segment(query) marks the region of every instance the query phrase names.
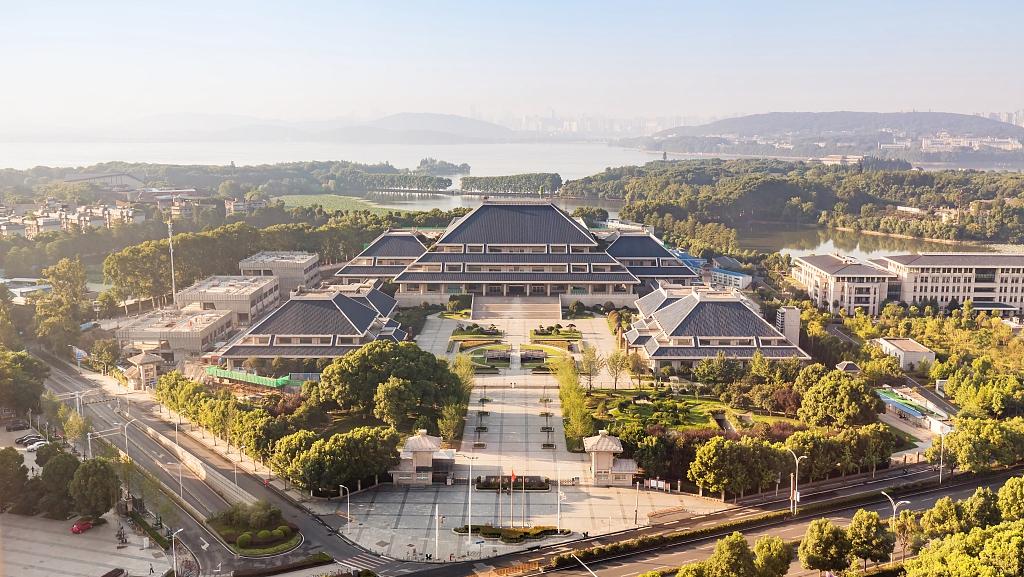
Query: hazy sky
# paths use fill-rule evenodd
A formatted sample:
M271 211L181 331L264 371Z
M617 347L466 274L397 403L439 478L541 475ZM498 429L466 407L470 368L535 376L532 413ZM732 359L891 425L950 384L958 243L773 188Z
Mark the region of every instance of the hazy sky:
M1024 10L1015 2L764 2L573 2L556 0L501 2L260 2L117 2L79 1L4 2L0 7L0 129L88 126L160 114L205 113L302 120L421 111L484 115L549 113L623 116L683 115L700 117L783 110L879 110L1010 111L1024 108Z

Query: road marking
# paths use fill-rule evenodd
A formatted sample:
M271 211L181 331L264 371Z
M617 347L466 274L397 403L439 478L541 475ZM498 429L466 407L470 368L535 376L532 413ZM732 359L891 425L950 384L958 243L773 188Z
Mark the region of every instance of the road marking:
M201 549L205 551L209 548L209 544L204 538L200 537L200 541L202 542Z
M537 557L535 558L526 560L529 562L532 562L542 560L545 558L543 557Z

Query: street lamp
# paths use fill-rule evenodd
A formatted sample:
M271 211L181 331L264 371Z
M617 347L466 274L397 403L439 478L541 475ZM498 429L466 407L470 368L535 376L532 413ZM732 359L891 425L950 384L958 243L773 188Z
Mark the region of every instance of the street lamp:
M469 555L469 551L472 544L472 494L473 476L472 472L473 462L480 457L467 455L463 453L458 453L458 455L469 460L469 476L467 486L468 501L467 524L467 556Z
M346 534L349 533L348 527L351 523L350 498L351 493L348 487L342 484L339 484L339 495L344 494L346 498L346 521L345 530ZM344 493L341 493L343 489Z
M177 463L178 470L179 484L179 497L183 498L183 492L182 469L182 462L179 460ZM172 465L176 463L171 462L166 465Z
M180 528L171 534L172 561L173 567L173 574L177 577L178 573L177 571L178 567L176 559L176 555L175 538L177 534L184 530Z
M891 521L891 529L895 534L895 527L897 511L900 506L910 504L910 501L902 500L897 502L889 495L885 491L881 491L881 494L887 498L891 504L893 509ZM890 562L892 562L894 558L894 550L890 555Z
M938 483L941 487L943 477L944 461L944 442L945 432L940 435L940 453L939 474Z
M791 493L791 512L794 516L797 511L797 505L799 498L798 479L799 473L799 465L801 460L802 460L808 457L805 455L797 456L795 452L791 449L787 449L795 459L795 471L793 477L793 481L791 484L792 495Z

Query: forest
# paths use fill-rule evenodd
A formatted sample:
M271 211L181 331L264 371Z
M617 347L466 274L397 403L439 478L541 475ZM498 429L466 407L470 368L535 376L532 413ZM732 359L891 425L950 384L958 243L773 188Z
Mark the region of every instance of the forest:
M533 194L538 193L555 193L562 187L561 177L555 173L527 173L501 176L473 177L468 176L461 179L461 186L464 191L472 192L515 193Z

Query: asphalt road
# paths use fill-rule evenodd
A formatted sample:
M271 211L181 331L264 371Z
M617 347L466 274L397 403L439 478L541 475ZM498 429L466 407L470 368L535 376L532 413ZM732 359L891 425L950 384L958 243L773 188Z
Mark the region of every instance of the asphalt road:
M225 547L200 523L181 511L179 517L185 518L185 530L180 536L199 559L204 574L227 573L231 568L276 566L288 561L300 559L318 551L326 552L341 564L363 568L371 568L380 575L400 575L435 565L396 561L379 557L343 539L338 532L343 520L332 516L322 519L301 508L275 491L264 487L262 480L236 470L231 462L187 435L179 434L177 438L180 446L228 479L235 480L241 489L280 508L285 518L296 525L304 536L304 542L297 550L289 554L263 559L240 559ZM129 425L130 456L141 466L154 475L171 491L179 492L178 459L136 427ZM201 512L209 514L227 507L227 502L212 488L183 468L182 481L182 498ZM94 384L81 376L71 367L42 354L42 357L52 370L46 384L57 393L95 388ZM174 424L161 417L156 402L131 402L130 417L144 423L170 440L175 440ZM116 410L116 400L86 404L82 411L92 419L94 430L98 431L124 425L126 418ZM124 448L124 435L111 435L107 440ZM85 396L84 401L101 399L100 395Z
M717 540L724 534L698 539L686 544L616 560L589 563L590 568L602 577L629 577L647 571L681 566L688 563L705 559L711 554ZM749 529L743 532L750 542L763 535L779 536L788 541L799 539L803 536L810 521L824 516L839 524L847 525L857 510L862 508L877 512L886 519L892 515L892 506L883 496L872 503L846 508L825 515L817 514L809 517L774 523L755 529ZM940 497L948 496L958 499L969 497L977 487L986 486L996 489L1007 479L1020 473L1016 471L1005 473L995 478L979 482L968 481L955 487L943 487L900 497L912 502L907 507L918 510L930 508ZM802 568L798 561L794 561L788 575L793 576L818 575L818 570L810 571ZM582 568L561 570L557 574L569 577L589 577L589 573Z

